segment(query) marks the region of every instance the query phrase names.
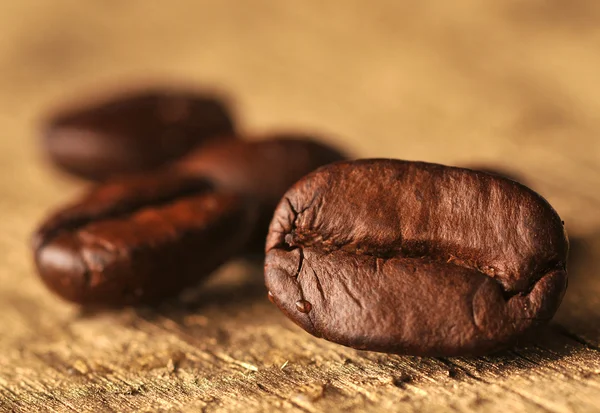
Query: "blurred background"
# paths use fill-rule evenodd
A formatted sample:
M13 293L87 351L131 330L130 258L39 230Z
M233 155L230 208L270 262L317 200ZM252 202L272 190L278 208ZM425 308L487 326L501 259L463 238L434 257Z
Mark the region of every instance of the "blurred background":
M490 3L472 0L454 2L382 1L367 4L357 0L286 2L273 0L237 1L104 1L100 2L20 0L0 3L0 126L0 160L5 174L0 180L3 197L19 199L23 190L7 170L28 178L28 192L37 191L39 204L48 205L69 197L59 192L77 190L64 176L49 175L43 163L38 162L36 120L57 102L94 90L155 81L197 84L224 92L232 99L243 129L251 133L290 127L316 133L362 157L395 157L460 165L485 164L523 173L534 188L549 197L562 192L553 202L562 215L575 216L577 231L600 223L598 216L589 210L599 200L600 120L600 3L592 0L509 0ZM571 179L579 180L577 188L590 188L585 198L570 202Z
M3 223L7 255L22 267L24 246L14 247L14 239L23 240L50 207L71 198L85 184L52 168L44 159L38 144L40 118L59 103L107 89L129 88L141 84L163 83L190 84L219 91L229 97L243 131L257 134L279 129L295 129L318 135L360 157L391 157L456 165L498 168L513 172L551 201L566 222L570 232L581 234L595 233L600 225L600 138L600 52L600 3L592 0L508 0L494 3L466 0L456 2L380 1L369 5L357 0L327 2L237 1L174 1L169 3L145 0L88 2L23 0L0 3L0 122L2 133L0 140L0 209L12 219Z

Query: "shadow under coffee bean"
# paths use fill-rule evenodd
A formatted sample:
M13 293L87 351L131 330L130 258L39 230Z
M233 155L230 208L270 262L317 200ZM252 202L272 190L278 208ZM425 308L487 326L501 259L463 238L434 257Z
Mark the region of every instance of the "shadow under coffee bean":
M155 169L186 154L194 147L215 140L233 138L234 124L225 104L214 96L182 90L154 88L115 94L104 99L77 103L56 112L47 119L42 132L43 144L50 158L59 166L69 172L89 179L102 180L119 175Z
M542 197L519 183L491 174L427 163L390 160L360 160L327 165L302 179L287 192L279 204L272 220L267 240L265 276L271 299L291 319L313 335L358 349L417 355L468 355L492 352L513 343L515 339L551 318L560 304L567 285L566 265L568 242L560 217Z
M161 172L124 178L97 186L77 202L60 210L44 222L35 234L33 242L35 262L42 279L51 290L67 300L88 305L122 305L154 302L179 293L182 289L203 279L232 256L240 253L255 225L257 212L254 202L231 192L217 191L205 180L168 172Z

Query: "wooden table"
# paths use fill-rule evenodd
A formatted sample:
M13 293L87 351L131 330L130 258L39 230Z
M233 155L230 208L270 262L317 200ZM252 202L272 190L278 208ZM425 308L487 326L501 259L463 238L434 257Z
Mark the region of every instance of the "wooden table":
M600 412L600 2L593 0L462 1L444 2L338 0L333 2L264 0L242 1L60 1L22 0L0 3L0 217L0 411L114 411L299 412L372 411ZM554 205L566 222L572 241L569 290L554 322L525 345L494 356L478 358L418 358L354 351L311 337L290 322L266 300L260 264L234 262L207 284L158 310L142 309L100 314L84 313L49 294L36 277L29 256L28 235L48 210L80 192L86 184L54 171L38 154L36 121L53 103L90 89L153 80L198 83L230 94L243 129L250 133L295 128L316 133L362 157L394 157L452 164L497 166L516 172Z

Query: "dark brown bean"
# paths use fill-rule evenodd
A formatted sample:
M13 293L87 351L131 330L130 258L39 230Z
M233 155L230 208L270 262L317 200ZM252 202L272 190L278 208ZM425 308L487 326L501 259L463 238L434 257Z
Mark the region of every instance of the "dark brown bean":
M416 355L466 355L490 352L507 346L523 333L551 318L560 304L567 285L566 265L568 242L560 218L543 198L521 184L490 174L432 164L391 160L359 160L326 166L302 179L285 194L274 215L268 236L265 269L266 284L276 305L295 322L312 334L353 348Z
M233 136L233 122L224 104L215 97L211 96L178 90L158 89L148 89L113 95L107 98L72 104L49 117L44 126L43 137L44 145L50 157L55 163L71 173L95 180L101 180L118 175L154 169L182 156L194 147L207 142L221 135Z
M222 142L201 148L174 165L177 170L197 176L204 176L213 181L217 187L257 199L261 206L260 218L255 232L250 241L250 251L263 253L267 230L277 204L285 192L300 178L321 166L344 159L344 155L336 149L305 136L299 135L282 134L255 141L232 140L227 142Z
M63 298L80 304L97 305L121 305L153 302L177 294L185 287L200 281L232 256L238 253L245 244L256 219L256 208L248 201L237 195L221 191L214 191L206 181L169 173L154 173L141 176L132 176L98 186L76 203L60 210L46 221L34 235L35 262L40 276L48 287Z

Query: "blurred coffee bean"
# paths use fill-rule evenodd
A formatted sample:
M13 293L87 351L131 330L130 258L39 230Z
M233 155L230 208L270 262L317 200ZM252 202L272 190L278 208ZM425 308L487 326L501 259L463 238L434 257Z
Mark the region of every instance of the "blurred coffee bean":
M196 146L209 142L222 135L233 137L234 123L225 104L216 97L183 90L147 89L124 93L117 93L103 100L91 100L72 104L50 116L43 127L43 141L46 151L53 162L69 172L89 179L100 180L119 175L154 169L182 156Z
M322 166L346 158L339 150L306 136L290 134L280 134L266 137L262 140L251 141L233 140L218 143L198 149L174 165L175 169L210 179L219 188L257 199L261 206L260 218L255 234L251 238L249 250L253 252L263 252L269 224L276 206L285 192L297 181L305 175Z
M186 287L197 283L232 257L241 253L256 222L256 209L253 202L231 192L217 191L205 180L168 172L154 172L117 179L97 186L76 202L60 209L46 220L34 234L33 245L35 262L41 278L49 288L64 299L85 305L110 306L156 302L175 295Z

